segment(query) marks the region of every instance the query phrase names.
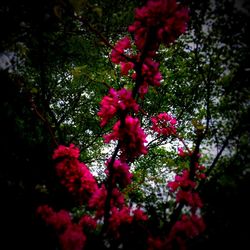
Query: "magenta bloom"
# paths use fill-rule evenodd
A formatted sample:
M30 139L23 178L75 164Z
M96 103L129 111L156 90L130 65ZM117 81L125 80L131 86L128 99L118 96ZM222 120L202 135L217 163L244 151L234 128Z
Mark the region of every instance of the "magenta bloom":
M140 122L138 118L134 118L130 116L126 116L125 120L123 125L121 127L121 121L116 122L114 126L113 127L113 132L107 135L104 135L105 143L109 143L112 140L119 140L121 144L122 154L122 158L132 160L138 157L143 154L147 154L147 149L145 145L143 145L147 142L146 140L146 136L143 130L140 126Z
M195 214L189 215L183 214L180 220L176 222L171 231L170 234L169 239L170 237L172 241L173 240L181 233L187 237L188 238L192 238L198 235L204 231L206 226L202 218L198 216Z
M122 189L131 183L132 175L129 171L130 168L128 164L119 160L115 160L112 167L113 167L114 174L113 175L113 181L114 185L116 182ZM109 175L109 166L110 160L109 160L104 164L108 167L105 172L106 172L107 175Z
M97 226L97 224L96 220L91 217L92 216L87 215L83 215L79 221L79 225L81 225L82 226L84 230L88 231L95 230Z
M80 162L76 159L65 159L57 164L56 167L57 174L60 178L61 184L65 186L68 190L71 193L76 197L80 198L83 200L89 199L92 194L97 188L97 184L95 179L85 164Z
M111 210L111 215L109 219L109 230L113 233L116 238L118 238L120 237L119 228L122 224L128 224L132 222L132 217L130 214L130 209L127 207L125 206L120 209L115 208L117 207L112 207Z
M74 144L70 144L70 145L71 146L67 147L63 145L59 145L57 149L55 150L53 155L52 158L55 159L62 157L65 157L78 158L80 154L80 152L79 148L77 148Z
M40 215L47 225L53 226L57 231L61 231L67 228L71 223L71 216L68 214L70 213L65 210L60 210L59 212L55 212L52 208L47 205L44 205L37 208L37 213Z
M188 18L188 10L176 3L176 0L148 0L145 6L135 9L135 20L133 24L129 26L129 32L134 33L135 43L139 50L143 50L146 44L146 42L152 55L158 48L160 43L167 45L175 41L176 38L181 34L185 32L187 24Z
M142 70L141 75L142 73L143 80L142 84L140 86L138 91L141 98L145 97L144 96L148 91L148 87L151 86L160 86L160 81L162 80L162 76L159 70L159 64L160 63L156 62L149 57L147 57L144 61L143 65L142 66ZM137 76L135 72L132 76L133 79L135 80Z
M184 203L194 208L200 208L204 205L203 204L198 193L193 191L186 191L179 189L176 195L176 201L177 203L182 202L186 202Z
M130 38L128 37L124 37L118 41L114 47L114 48L111 53L111 60L113 63L118 64L121 62L123 62L127 61L125 56L125 50L130 49L131 49L131 45Z
M62 250L82 250L84 246L86 241L86 237L83 233L81 226L77 224L72 224L66 229L64 233L59 236L60 244L61 244Z
M104 215L104 211L105 203L107 195L107 191L105 185L103 184L102 183L101 187L96 190L91 197L88 203L88 206L92 209L96 209L96 218L100 218Z
M77 197L83 199L83 200L88 199L97 188L97 184L95 179L85 164L80 162L78 158L80 154L80 150L71 143L69 148L61 145L55 150L53 155L53 159L64 157L61 161L56 164L56 170L57 174L60 178L61 184L65 186L68 190L71 193Z
M176 123L176 119L174 118L170 115L164 112L165 113L161 113L157 116L151 118L152 124L153 122L152 130L153 130L159 134L159 135L163 135L167 136L176 134L176 126L175 128Z
M142 209L137 208L137 209L133 211L134 215L134 220L139 221L146 221L148 220L148 216L145 214L146 213L141 210Z
M120 89L122 90L117 91L112 88L111 88L108 95L103 98L100 104L100 110L97 115L101 118L101 125L102 127L106 125L110 119L111 119L116 115L118 111L133 110L134 112L138 112L139 108L139 106L133 98L132 96L132 92L131 91L124 88Z
M167 185L170 189L171 192L175 192L179 187L186 189L192 189L196 187L196 183L195 182L190 180L189 177L189 172L187 170L183 170L183 171L180 175L176 175L174 181L170 181Z

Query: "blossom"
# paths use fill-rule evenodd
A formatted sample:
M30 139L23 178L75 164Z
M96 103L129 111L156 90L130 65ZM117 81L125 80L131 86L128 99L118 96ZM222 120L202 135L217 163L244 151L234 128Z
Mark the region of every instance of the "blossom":
M148 87L151 86L160 86L160 81L162 80L162 76L159 70L159 63L154 61L152 58L148 57L146 57L142 65L142 69L141 73L143 80L140 86L138 91L141 98L145 97L144 96L148 91ZM137 75L135 72L132 76L133 79L135 80L137 76Z
M203 217L200 217L195 214L189 215L183 214L181 218L181 220L177 221L172 228L170 234L170 238L174 239L178 234L183 233L186 237L191 238L195 237L196 236L205 230L205 224L202 218Z
M55 229L59 236L59 240L61 247L62 250L82 250L85 244L86 238L82 230L82 228L81 224L77 224L73 223L70 215L68 211L64 210L60 210L59 212L56 212L51 208L47 205L44 205L37 208L37 213L40 215L47 225L51 226Z
M52 226L58 231L60 231L68 227L71 223L71 217L68 211L64 210L60 210L59 212L55 212L52 208L47 205L42 205L44 206L39 206L37 209L37 214L39 214L46 224Z
M109 219L109 230L114 234L116 238L119 238L120 234L119 233L119 228L121 225L122 224L130 224L132 221L132 217L130 214L130 209L127 207L125 206L120 209L115 208L117 207L112 207L111 210L111 215Z
M94 209L96 209L96 217L99 218L103 216L104 214L105 203L107 195L107 190L104 184L102 184L101 187L96 190L92 195L88 202L88 204L89 208Z
M96 209L96 215L95 213L96 218L101 218L104 214L106 198L107 198L107 190L104 184L102 184L101 187L94 192L88 203L89 208L94 209ZM111 203L111 207L115 207L120 208L124 206L125 202L124 196L123 195L119 190L118 188L113 188L112 191L110 205Z
M189 191L179 190L178 191L176 195L176 202L184 202L188 205L194 208L200 208L204 205L203 204L198 193L193 191Z
M118 64L127 60L125 56L125 50L130 49L131 47L131 43L130 38L126 36L118 41L114 47L114 48L111 53L111 61L116 64Z
M182 7L173 0L149 0L144 6L140 8L136 8L135 13L135 20L133 24L129 26L129 32L134 34L135 43L139 50L142 52L147 44L147 48L151 55L155 53L158 48L160 43L167 45L175 41L176 38L181 34L185 32L186 28L186 23L188 19L188 12L187 8Z
M152 130L158 133L158 134L167 136L171 135L176 134L176 126L175 128L176 123L176 119L174 118L170 115L165 112L161 113L157 116L153 117L151 117L152 124L153 122Z
M133 211L134 216L134 220L139 221L147 221L148 219L148 217L145 213L145 212L138 208L137 209Z
M146 249L151 250L163 250L164 246L164 241L158 237L154 237L150 236L147 241L148 243L148 248Z
M82 226L84 230L92 230L96 229L97 225L97 223L95 219L90 216L85 214L86 215L83 215L79 221L79 225L81 225Z
M198 162L195 166L195 176L198 180L205 179L206 177L205 170L206 172L206 167L202 165L199 165Z
M72 224L66 229L64 233L59 236L60 244L61 244L62 250L82 250L85 244L86 238L86 237L83 232L81 226L77 224Z
M121 121L117 121L113 127L113 132L107 135L104 135L104 139L105 143L109 143L112 140L119 140L121 144L122 153L122 157L131 160L138 157L143 154L147 154L147 149L144 143L146 143L146 136L143 130L140 126L140 122L138 118L134 118L128 115L125 119L124 124L121 125Z
M134 67L134 63L130 62L121 62L120 64L121 70L121 74L124 75L128 75L129 71L133 69Z
M118 184L122 188L126 187L127 185L131 183L132 174L129 172L129 168L130 168L127 163L123 162L119 160L115 160L112 167L113 169L113 182ZM104 164L108 167L105 172L106 172L107 175L109 175L110 164L110 160L109 160Z
M97 115L101 118L101 125L102 127L106 125L110 119L111 119L116 115L118 111L133 110L134 112L138 112L139 108L139 106L133 98L132 96L132 92L131 91L124 88L120 89L122 90L117 91L112 88L111 88L108 95L103 98L100 104L100 110Z
M74 144L70 144L70 145L71 146L67 147L63 145L59 145L57 149L54 152L52 158L55 159L62 157L65 157L78 158L80 154L80 152L79 148L77 148Z
M97 184L95 179L85 164L80 162L77 158L79 155L80 150L71 143L70 147L67 147L60 145L54 152L53 158L63 157L68 156L64 158L59 162L55 165L57 175L60 177L60 181L62 185L63 185L67 188L69 192L82 199L88 199L97 188Z
M191 189L195 188L196 184L194 181L190 180L189 175L189 174L188 170L183 170L183 171L180 175L176 175L174 181L170 181L167 185L170 189L170 191L175 192L179 187L187 189Z
M95 179L85 164L80 162L76 159L72 159L72 160L65 159L57 164L56 167L57 174L60 178L60 180L61 184L65 186L68 190L71 193L83 199L87 199L97 188L97 184Z
M178 147L178 154L180 157L185 158L186 156L190 156L192 155L188 152L186 152L182 149L184 148Z

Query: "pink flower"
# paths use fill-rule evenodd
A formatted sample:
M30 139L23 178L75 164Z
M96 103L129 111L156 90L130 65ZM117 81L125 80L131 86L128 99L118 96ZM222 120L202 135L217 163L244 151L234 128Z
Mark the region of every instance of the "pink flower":
M113 131L111 134L105 135L104 136L105 143L109 143L112 140L119 140L121 144L122 154L122 159L127 159L132 160L138 157L143 154L147 154L147 149L144 143L146 143L146 136L143 130L140 126L140 122L139 122L138 118L134 118L130 116L126 116L124 124L123 123L121 127L121 121L116 122L114 126L113 127Z
M116 115L118 111L133 110L134 112L138 112L139 108L139 106L133 98L132 96L132 92L124 88L118 91L115 91L115 90L111 88L108 95L103 98L100 104L100 110L97 115L101 118L101 125L102 127L106 125L110 119L111 119Z
M176 119L174 118L170 115L164 112L165 113L161 113L157 116L151 118L152 124L153 122L152 130L153 130L158 133L158 134L167 136L176 134L176 126L175 128L176 123Z
M134 67L134 63L130 62L122 62L120 63L121 69L121 74L124 75L128 75L129 71L133 69Z
M97 226L97 224L96 220L91 217L92 216L87 215L83 215L80 220L79 222L79 226L80 225L82 226L84 230L95 230Z
M67 147L63 145L59 145L57 149L55 150L53 155L52 158L55 159L62 157L65 157L78 158L80 154L80 152L79 148L77 148L74 144L70 144L70 145L71 146Z
M54 213L53 209L47 205L41 205L43 206L39 206L36 211L38 215L40 215L41 216L43 220L47 220L46 219L51 217Z
M144 61L143 65L142 66L142 72L141 72L143 79L143 81L139 88L139 93L141 98L145 97L144 96L148 91L148 86L160 86L160 81L162 80L162 76L159 70L159 63L156 62L149 57L147 57ZM136 73L135 72L132 76L132 77L135 81L136 77Z
M152 56L158 48L160 43L163 43L167 45L171 43L181 34L185 32L186 28L186 23L188 19L188 11L186 8L182 8L175 0L149 0L146 5L142 7L135 10L135 20L133 24L129 26L129 32L134 33L135 43L139 50L143 51L147 42L147 47Z
M179 190L178 191L176 195L176 202L184 202L188 205L194 208L200 208L204 205L203 204L198 193L193 191L189 191Z
M130 184L131 182L132 175L129 171L130 167L126 163L119 160L115 160L112 167L113 167L114 174L113 175L113 182L117 184L122 188L123 188ZM107 175L109 175L109 168L110 160L109 160L104 164L108 167L105 172L106 172Z
M68 212L64 210L60 210L59 212L56 212L51 208L47 205L42 206L38 207L37 212L40 216L41 215L47 225L52 226L56 231L59 236L59 240L61 247L62 250L82 250L84 246L86 241L86 237L83 232L82 229L82 225L84 224L86 225L89 220L89 218L83 217L79 224L76 224L72 223L72 221L71 217Z
M86 236L84 235L80 225L74 224L72 224L66 229L64 233L59 236L60 243L62 248L62 250L83 250L86 240Z
M107 195L107 191L105 185L103 184L102 183L101 187L96 190L91 197L88 203L89 208L94 209L96 209L96 217L99 218L103 216L104 215L104 211L105 203Z
M119 64L121 62L125 62L126 60L125 54L125 50L129 49L131 48L131 44L130 39L129 37L124 37L118 41L114 47L114 48L111 53L111 61L116 64Z
M191 189L195 188L196 184L195 182L189 179L189 172L187 170L183 170L183 171L180 175L176 175L174 181L170 181L167 185L170 189L171 192L175 192L180 186L180 188Z
M180 148L179 146L178 151L178 155L183 158L191 154L188 154L190 153L184 152L183 148Z
M60 181L62 185L63 185L67 188L69 192L76 196L76 197L81 198L81 201L88 199L97 188L97 184L95 179L85 164L80 162L77 158L79 155L80 150L71 144L69 148L61 145L55 151L53 156L56 158L64 156L68 156L68 157L57 163L55 168L58 176L60 177Z
M119 228L122 224L129 224L132 222L132 218L130 214L130 210L128 207L124 207L120 209L120 210L115 207L112 207L111 210L111 215L109 219L109 229L113 234L114 232L115 237L118 238L120 237Z
M206 172L206 167L198 164L197 162L196 166L196 170L195 175L198 180L205 179L206 177L205 170Z
M147 250L163 250L164 246L164 241L158 237L153 238L153 237L150 236L148 239L148 246Z
M61 210L58 212L56 212L51 208L47 205L44 205L37 208L37 213L40 215L47 225L53 226L57 231L61 231L68 227L71 223L71 217L67 211L65 210Z
M170 237L173 241L175 239L178 234L182 233L183 234L188 238L192 238L198 235L204 231L205 229L205 224L202 218L194 214L190 215L184 215L186 214L182 215L181 220L177 221L173 227L170 233Z
M104 214L105 204L107 196L107 190L104 184L102 184L102 186L94 192L88 204L89 208L94 209L96 209L96 215L95 213L96 218L101 218ZM111 199L110 204L111 202L111 208L113 207L122 208L125 204L125 200L123 194L117 188L113 188L112 193Z
M138 208L139 209L137 209L133 211L134 217L135 220L138 221L147 221L148 219L148 217L145 213L145 212Z
M125 199L123 193L117 188L113 188L112 192L112 196L111 203L112 207L116 207L121 208L125 205Z

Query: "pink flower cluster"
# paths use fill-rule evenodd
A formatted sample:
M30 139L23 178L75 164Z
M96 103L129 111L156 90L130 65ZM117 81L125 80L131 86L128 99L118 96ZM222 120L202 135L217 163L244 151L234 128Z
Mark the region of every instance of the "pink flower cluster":
M85 214L85 215L82 216L79 221L79 225L81 225L84 231L89 231L87 232L95 230L97 226L97 223L95 219L90 216Z
M124 88L120 89L122 90L117 91L112 88L111 88L108 95L103 98L100 104L100 110L97 115L101 118L101 125L102 127L106 125L110 119L111 119L116 115L118 111L133 110L134 112L138 112L139 108L139 106L133 98L132 96L132 92Z
M203 205L199 195L195 189L197 186L197 182L195 182L205 178L205 167L199 165L197 161L194 166L195 167L192 180L190 178L190 173L187 169L183 170L181 174L175 176L175 180L168 183L167 185L170 189L170 191L176 193L176 202L181 203L191 208L190 214L182 214L181 219L175 223L170 232L168 239L169 242L177 242L180 249L186 249L185 244L184 237L188 238L192 238L202 233L205 229L205 224L201 216L197 214L198 209L202 207ZM180 147L178 150L180 156L183 158L192 156L193 152L184 152ZM197 158L201 157L199 154Z
M111 53L110 57L112 62L116 64L120 64L121 74L124 75L128 75L130 70L134 69L135 64L131 61L134 59L136 59L136 56L132 54L131 42L129 37L126 36L118 41L111 52Z
M86 237L84 233L83 232L82 227L86 225L73 223L70 215L67 211L63 210L56 212L51 208L47 205L45 205L37 208L37 212L45 222L48 225L53 227L59 235L59 239L62 250L82 250L84 246L86 241Z
M62 145L59 145L57 149L55 149L52 157L54 159L63 158L67 157L69 158L73 158L77 159L80 155L80 151L79 148L77 148L74 144L70 144L69 147L66 147Z
M165 112L161 113L157 116L153 117L151 117L152 124L153 122L152 130L156 132L160 135L164 135L167 136L176 134L176 126L175 128L176 123L177 123L175 118Z
M59 240L61 244L62 250L82 250L84 246L86 241L86 237L80 225L76 224L72 224L68 226L64 233L59 236Z
M77 197L81 198L81 200L85 200L89 199L92 194L97 190L97 184L95 179L85 164L80 162L77 158L79 157L79 150L72 144L68 147L60 145L55 151L52 159L63 158L61 161L56 164L56 170L57 174L60 178L61 184L65 186L68 190L71 193Z
M142 221L140 222L147 221L148 219L148 217L141 209L137 208L137 209L133 211L128 207L125 206L120 209L118 209L114 207L111 210L111 216L109 220L109 229L116 238L118 238L120 237L119 228L120 226L125 224L126 225L130 224L134 221Z
M110 58L111 56L111 61L116 64L119 64L121 62L126 62L127 60L127 56L130 57L130 54L125 52L131 49L131 43L130 38L126 36L118 41L114 47L114 48L111 53Z
M190 206L191 207L197 209L195 208L200 208L204 205L203 204L198 193L193 191L185 191L181 189L177 191L176 197L176 201L177 203L184 202Z
M182 249L184 250L186 249L186 245L184 239L185 238L191 239L197 236L205 230L206 226L202 218L202 217L199 216L195 214L187 215L189 214L183 214L180 220L176 222L172 228L168 238L168 240L172 245L174 241L176 241L178 245L178 249Z
M193 191L197 184L194 181L190 180L189 174L188 170L183 170L182 174L181 175L177 175L175 176L175 180L168 183L167 185L170 189L171 193L177 191L176 196L176 202L178 203L183 202L193 208L201 208L203 205L201 200L197 192Z
M107 196L107 190L104 184L102 184L100 188L96 190L95 194L94 192L88 203L89 208L94 209L96 210L95 215L96 218L102 218L103 214L104 216L105 203ZM115 187L115 188L112 189L111 206L111 207L115 207L120 208L124 206L125 202L124 196L123 195L119 190L119 189Z
M96 190L93 194L88 202L88 207L91 209L96 209L95 216L97 218L101 218L104 214L105 202L107 195L107 190L104 184L102 184L101 187Z
M175 41L176 38L181 34L185 32L186 28L186 24L188 20L188 12L187 8L182 7L177 4L175 0L149 0L146 5L142 7L135 10L135 20L133 24L129 26L129 32L134 34L135 43L137 47L140 51L146 50L153 56L158 48L160 43L163 43L167 45Z
M113 185L117 184L120 186L118 187L124 188L131 183L132 174L129 171L130 168L127 163L123 162L119 160L115 160L112 167L114 172L113 179ZM108 177L109 176L110 160L108 160L105 164L107 167L107 168L105 172L106 173Z
M111 206L108 230L111 234L117 238L120 238L119 229L120 226L126 224L131 224L133 220L136 221L146 221L148 218L146 214L139 208L133 210L126 205L124 195L117 187L113 187L112 191L112 195L110 203ZM105 185L101 185L101 186L93 195L89 201L88 207L95 210L95 218L100 219L104 216L105 204L107 196L107 190ZM125 162L122 165L120 161L116 161L114 164L115 167L124 166Z
M145 97L144 96L148 91L149 84L151 86L160 86L160 81L162 80L162 76L159 70L159 63L154 61L152 58L148 57L147 58L146 57L142 66L142 70L141 75L142 73L143 80L142 84L140 86L138 91L141 98ZM136 73L135 72L132 76L132 77L135 81L136 77Z
M117 64L120 64L121 68L121 74L124 75L128 75L130 70L134 70L131 76L133 80L136 80L137 75L134 69L135 64L131 61L128 61L133 59L135 62L139 60L140 56L140 54L135 55L131 55L131 53L127 53L125 58L124 53L125 48L131 47L130 41L128 37L125 37L118 42L115 47L112 51L111 54L111 61ZM159 70L159 63L155 62L151 57L146 57L143 61L142 67L141 70L141 74L143 78L143 82L141 83L138 91L142 99L144 96L148 91L148 89L149 85L154 86L160 86L160 81L162 80L162 76Z
M178 150L178 155L183 158L188 157L186 156L191 156L192 154L192 152L187 152L182 149L184 148L179 147Z
M199 165L197 162L195 165L195 178L198 180L205 179L206 177L205 170L206 172L206 167L202 165Z
M140 126L140 122L138 118L134 118L128 115L127 115L125 119L124 124L121 124L121 120L117 121L113 127L113 132L109 134L104 136L105 142L105 143L109 143L112 140L119 140L121 144L122 154L121 158L124 159L128 159L132 160L138 157L143 154L147 154L147 149L145 145L143 145L147 142L146 140L146 136L143 130Z
M190 180L189 177L189 171L185 169L180 175L176 175L174 181L170 181L167 185L170 189L171 192L175 192L178 188L181 188L187 190L194 189L196 187L196 183L195 182Z

